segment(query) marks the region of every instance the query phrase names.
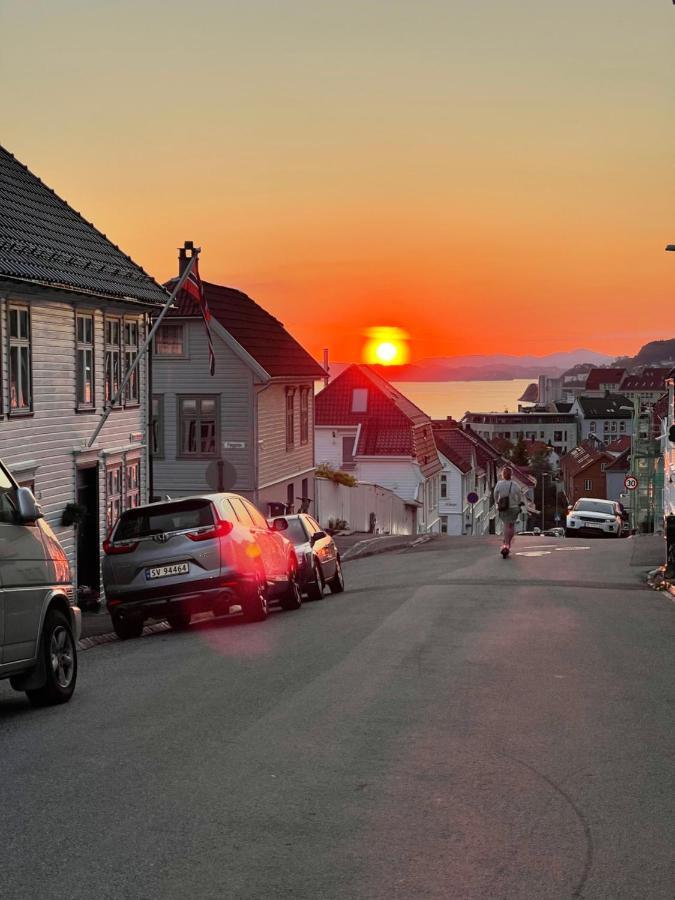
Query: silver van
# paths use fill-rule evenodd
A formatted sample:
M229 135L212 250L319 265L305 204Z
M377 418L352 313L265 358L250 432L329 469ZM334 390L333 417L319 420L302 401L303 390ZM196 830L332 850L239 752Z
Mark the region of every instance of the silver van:
M66 555L28 488L18 486L0 460L0 678L9 678L14 690L25 691L33 706L43 706L67 702L73 694L77 676L77 646L81 625L81 612L75 604L69 565Z

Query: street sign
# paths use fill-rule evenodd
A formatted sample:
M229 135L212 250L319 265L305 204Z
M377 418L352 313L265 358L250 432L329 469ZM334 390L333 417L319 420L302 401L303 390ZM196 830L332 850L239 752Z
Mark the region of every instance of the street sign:
M561 521L561 518L560 514L556 512L554 516L554 520L556 524Z
M632 491L638 489L639 482L636 476L630 474L625 477L624 481L624 485L628 491Z
M479 498L478 494L475 492L470 492L467 496L467 502L471 504L474 504L478 502Z

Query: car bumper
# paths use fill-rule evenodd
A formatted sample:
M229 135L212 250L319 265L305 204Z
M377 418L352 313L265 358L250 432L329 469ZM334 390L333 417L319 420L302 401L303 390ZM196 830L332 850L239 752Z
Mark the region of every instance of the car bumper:
M616 525L601 523L594 525L590 523L584 523L575 525L567 524L567 531L585 535L598 534L602 535L615 536L620 533L620 529Z
M82 627L82 614L80 608L76 606L70 606L71 622L71 626L75 642L80 639Z
M158 585L145 589L116 589L112 587L106 591L106 603L109 613L140 614L150 618L160 618L179 608L193 614L215 610L225 610L232 605L239 604L244 583L242 580L223 582L219 580L210 579L204 581L162 586Z

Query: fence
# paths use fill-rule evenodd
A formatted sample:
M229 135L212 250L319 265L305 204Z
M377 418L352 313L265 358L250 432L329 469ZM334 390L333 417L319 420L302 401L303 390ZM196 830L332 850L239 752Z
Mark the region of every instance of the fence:
M327 479L317 478L315 482L315 504L314 513L321 525L326 527L331 519L341 519L347 522L350 529L354 531L368 532L373 531L386 534L415 534L415 512L413 507L407 506L403 500L391 491L380 486L366 483L360 483L353 487L344 486Z

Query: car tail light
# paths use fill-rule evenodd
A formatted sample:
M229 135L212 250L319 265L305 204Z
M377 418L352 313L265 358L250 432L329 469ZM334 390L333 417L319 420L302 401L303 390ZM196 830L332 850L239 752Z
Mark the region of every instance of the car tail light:
M107 538L103 543L103 550L106 555L113 555L129 553L135 551L138 545L138 542L128 542L117 544L114 543Z
M232 531L233 527L231 522L222 520L218 520L215 525L199 531L191 532L187 532L185 536L194 542L209 540L226 536Z

